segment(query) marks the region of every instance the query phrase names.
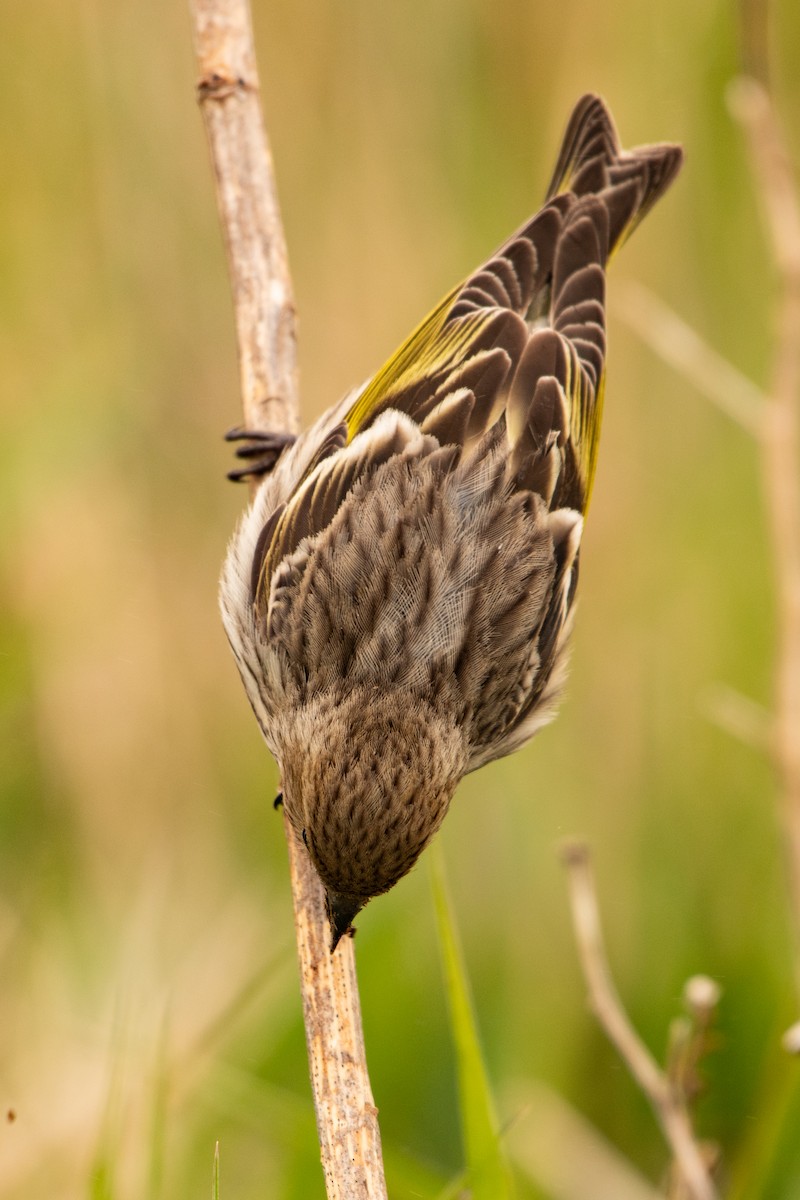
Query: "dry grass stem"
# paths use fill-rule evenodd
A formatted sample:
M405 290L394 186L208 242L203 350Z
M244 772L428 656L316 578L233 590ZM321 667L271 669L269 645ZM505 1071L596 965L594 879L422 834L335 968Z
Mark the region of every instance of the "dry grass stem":
M736 727L745 738L760 726L756 740L769 750L780 784L780 801L795 932L795 974L797 991L800 995L800 198L782 126L767 86L751 77L736 79L728 94L730 108L743 130L777 274L779 291L775 319L775 343L769 391L764 394L710 347L666 305L642 289L630 290L622 315L663 360L689 378L711 401L755 435L760 449L762 484L771 544L776 597L777 627L773 712L768 730L740 705L725 703L721 723Z
M614 310L658 356L686 378L727 416L757 438L761 438L766 398L754 383L714 349L668 305L643 285L630 282L623 288L617 288L620 295Z
M715 683L705 688L698 697L698 707L705 717L730 736L745 744L768 755L772 754L773 723L771 713L760 704L725 684Z
M764 415L761 443L762 478L773 556L777 614L777 638L774 695L773 757L780 782L797 947L795 968L797 987L800 993L800 201L781 124L768 91L754 79L742 78L730 90L729 103L745 134L755 183L758 190L779 278L779 292L775 326L775 342L770 392Z
M234 304L244 417L247 428L296 433L299 427L295 313L291 281L270 151L261 113L260 93L248 0L193 0L195 47L199 70L198 94L210 148L219 211L228 260Z
M652 1106L674 1158L690 1200L715 1200L716 1191L704 1163L702 1151L694 1136L689 1116L680 1094L675 1091L634 1028L617 994L610 971L604 947L589 850L583 843L573 843L564 848L563 857L568 873L573 921L583 973L588 988L590 1004L599 1022Z
M301 979L305 1028L317 1114L317 1123L328 1196L337 1200L386 1197L378 1120L368 1077L355 967L354 940L348 937L343 938L334 954L330 953L330 932L325 914L323 891L315 872L306 868L309 856L286 821L286 831L289 845L298 951L302 966Z
M198 93L208 136L234 300L245 426L252 428L295 433L299 426L294 302L271 159L262 117L249 9L246 0L192 0L199 74ZM286 824L307 1042L323 1167L329 1200L357 1200L386 1197L379 1129L367 1071L352 942L348 938L333 957L329 952L329 934L321 885L306 855Z

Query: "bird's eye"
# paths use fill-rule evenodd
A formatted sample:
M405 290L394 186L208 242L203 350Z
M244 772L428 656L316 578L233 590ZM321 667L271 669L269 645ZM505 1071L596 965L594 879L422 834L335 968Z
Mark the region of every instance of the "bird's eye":
M304 828L302 831L302 839L306 847L308 848L308 841L306 829Z

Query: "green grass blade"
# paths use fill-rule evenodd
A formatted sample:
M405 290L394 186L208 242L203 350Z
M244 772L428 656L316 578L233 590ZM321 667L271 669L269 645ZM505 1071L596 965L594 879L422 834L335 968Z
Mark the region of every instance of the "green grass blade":
M148 1200L159 1200L163 1193L163 1183L166 1154L166 1132L168 1116L169 1060L168 1050L169 1034L169 1012L165 1009L156 1050L152 1097L152 1113L150 1125L150 1157L148 1175Z
M88 1192L89 1200L114 1200L116 1189L115 1169L119 1158L122 1127L121 1119L127 1022L122 1003L118 1001L115 1007L112 1029L108 1088L98 1136L90 1171Z
M481 1051L468 980L448 898L442 861L437 848L431 853L436 912L453 1038L455 1044L463 1144L472 1200L511 1200L513 1193L510 1173L503 1154L493 1104Z
M220 1167L219 1140L215 1145L212 1181L212 1200L219 1200L220 1196L220 1178L219 1180Z
M113 1200L113 1172L110 1164L106 1162L97 1162L92 1168L89 1193L91 1200Z

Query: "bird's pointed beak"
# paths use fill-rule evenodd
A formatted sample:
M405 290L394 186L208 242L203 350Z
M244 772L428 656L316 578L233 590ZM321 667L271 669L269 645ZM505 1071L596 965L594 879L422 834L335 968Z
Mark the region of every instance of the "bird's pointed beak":
M363 906L365 902L363 898L331 891L326 891L326 906L332 932L331 953L333 953L342 937L352 930L352 921Z

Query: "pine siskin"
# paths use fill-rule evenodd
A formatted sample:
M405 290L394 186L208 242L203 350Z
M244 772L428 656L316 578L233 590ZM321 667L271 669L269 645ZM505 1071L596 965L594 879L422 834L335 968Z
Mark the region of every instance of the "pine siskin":
M333 949L367 900L386 891L408 872L444 818L461 776L520 747L552 718L565 675L584 517L595 471L604 386L606 261L672 181L683 159L679 146L660 144L623 152L604 102L592 95L581 98L571 117L543 208L425 319L374 378L332 408L298 439L233 432L250 440L239 452L249 463L232 476L264 475L230 545L220 587L224 623L252 706L281 772L285 808L326 889Z

